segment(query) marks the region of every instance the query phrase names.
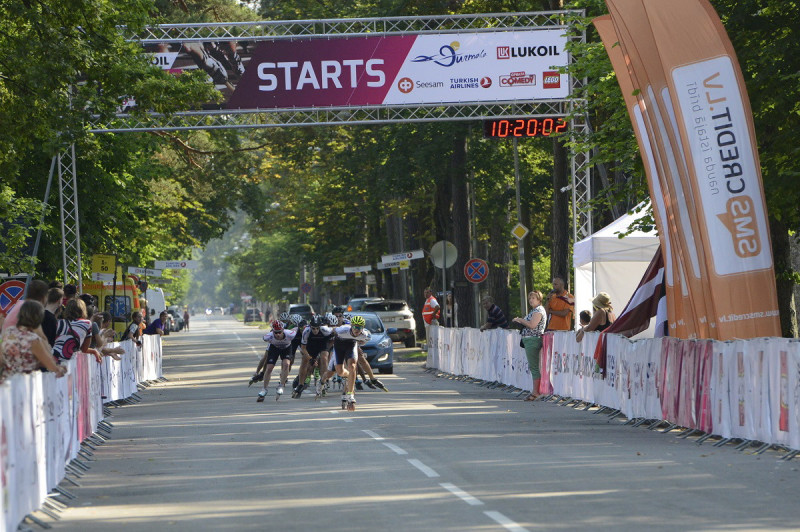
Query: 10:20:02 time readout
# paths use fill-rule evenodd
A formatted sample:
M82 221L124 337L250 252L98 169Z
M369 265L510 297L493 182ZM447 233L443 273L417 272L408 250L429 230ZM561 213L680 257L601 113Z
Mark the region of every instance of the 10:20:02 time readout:
M498 138L515 137L519 138L530 137L546 137L562 133L566 131L568 127L568 122L563 118L520 118L516 119L493 119L484 121L484 138Z

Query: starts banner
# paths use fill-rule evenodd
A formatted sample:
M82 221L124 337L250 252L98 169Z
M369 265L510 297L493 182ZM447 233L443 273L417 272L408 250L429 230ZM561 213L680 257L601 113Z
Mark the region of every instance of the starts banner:
M246 42L195 42L147 45L144 50L151 54L153 63L177 75L186 70L202 69L227 99L223 107L229 109L276 109L281 108L398 105L550 99L560 99L569 96L569 77L557 71L568 64L567 39L562 29L507 31L420 35L356 36Z

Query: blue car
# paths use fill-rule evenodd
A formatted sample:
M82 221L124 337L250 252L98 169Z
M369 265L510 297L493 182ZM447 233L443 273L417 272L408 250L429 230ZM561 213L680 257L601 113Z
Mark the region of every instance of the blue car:
M370 331L371 335L370 341L363 345L362 349L371 367L382 374L393 374L393 342L389 335L395 333L397 329L385 328L383 323L377 314L368 312L352 312L351 315L358 315L364 317L366 324L366 329Z

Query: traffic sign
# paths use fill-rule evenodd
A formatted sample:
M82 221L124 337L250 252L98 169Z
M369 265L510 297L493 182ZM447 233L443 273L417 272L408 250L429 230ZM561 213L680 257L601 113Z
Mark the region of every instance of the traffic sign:
M410 266L410 260L399 260L401 261L383 262L377 264L377 269L390 269L390 268L394 270L399 268L400 269L408 269Z
M521 240L527 235L529 231L527 227L520 223L519 223L512 229L511 234L519 240Z
M171 261L155 261L155 269L196 269L198 266L198 260L173 260Z
M92 273L109 274L113 277L116 264L116 259L114 255L96 254L92 256Z
M283 289L282 287L282 292L287 293L292 292L296 292L298 291L298 287L284 287Z
M334 275L332 276L324 276L323 278L323 282L335 282L344 281L348 280L346 275Z
M382 255L382 259L381 259L383 263L400 261L405 260L412 260L419 259L424 257L424 251L421 249L418 250L408 251L385 255Z
M312 289L312 285L306 282L307 283L303 283L300 287L300 290L305 294L311 293Z
M25 282L17 280L10 280L0 284L0 311L7 312L23 295L25 288Z
M346 273L359 273L372 271L372 265L365 265L363 266L344 267L343 270Z
M128 267L128 273L137 275L146 276L160 276L163 272L159 269L152 269L133 267Z
M95 281L113 281L114 279L114 274L112 273L101 273L93 272L91 275L91 279Z
M485 281L488 276L489 271L488 264L484 260L477 258L473 258L468 260L464 268L464 274L467 280L476 284Z

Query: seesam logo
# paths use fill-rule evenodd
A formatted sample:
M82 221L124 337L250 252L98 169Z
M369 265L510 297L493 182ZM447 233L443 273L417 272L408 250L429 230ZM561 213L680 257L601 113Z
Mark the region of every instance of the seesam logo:
M556 89L561 87L561 77L559 72L555 71L544 71L542 75L543 80L542 85L544 89Z
M405 94L409 93L413 90L414 86L414 81L407 77L399 79L397 86L401 93Z
M500 87L529 86L536 86L536 78L535 74L529 74L523 71L519 72L513 72L508 75L503 75L499 77Z

